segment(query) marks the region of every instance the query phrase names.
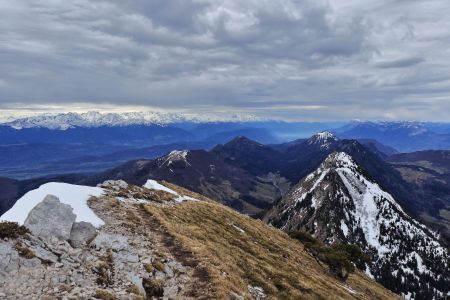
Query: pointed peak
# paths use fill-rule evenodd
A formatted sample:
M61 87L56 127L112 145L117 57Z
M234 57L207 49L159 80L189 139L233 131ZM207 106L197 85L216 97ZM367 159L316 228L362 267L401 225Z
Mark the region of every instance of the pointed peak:
M328 131L321 131L323 132L319 132L311 137L313 139L323 140L327 140L331 139L334 140L338 140L338 138L332 133Z
M179 161L183 161L187 163L188 165L188 156L190 152L189 150L173 150L168 154L158 159L161 163L161 166L165 165L169 166L170 165L174 162Z
M186 159L186 158L190 151L188 150L174 150L170 152L167 157L174 159Z
M236 137L227 143L226 142L225 146L244 145L256 145L258 146L263 145L259 143L244 136L238 136Z
M254 141L246 137L241 135L242 136L237 136L231 141L247 141L254 142Z
M307 140L308 145L320 145L321 148L327 148L333 143L339 140L333 133L327 131L323 131L316 134Z

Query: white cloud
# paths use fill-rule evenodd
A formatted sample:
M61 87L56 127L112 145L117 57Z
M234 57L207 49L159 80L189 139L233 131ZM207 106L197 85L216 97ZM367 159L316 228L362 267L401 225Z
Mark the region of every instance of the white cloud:
M90 0L61 1L0 0L0 108L33 106L50 107L82 104L87 107L109 106L154 107L167 110L241 111L290 119L412 118L450 120L442 111L450 106L449 89L450 20L446 14L450 8L448 1L440 0L418 1L384 0L375 2L366 0L258 0L236 1L201 0L193 1L171 0L98 1Z

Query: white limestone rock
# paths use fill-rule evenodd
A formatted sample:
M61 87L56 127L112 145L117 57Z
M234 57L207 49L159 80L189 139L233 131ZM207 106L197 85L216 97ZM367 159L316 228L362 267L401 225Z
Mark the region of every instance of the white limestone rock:
M70 237L72 226L76 219L76 216L73 212L73 208L69 205L61 203L58 198L52 195L47 195L42 202L38 203L29 213L23 225L28 228L32 234L47 241L53 241L55 238L61 241L70 239Z

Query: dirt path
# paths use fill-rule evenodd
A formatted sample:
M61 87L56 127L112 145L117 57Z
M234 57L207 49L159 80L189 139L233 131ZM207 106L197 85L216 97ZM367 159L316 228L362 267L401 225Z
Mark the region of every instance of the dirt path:
M144 210L142 201L119 200L111 194L91 200L89 204L99 217L105 221L105 225L101 227L101 232L120 235L126 237L129 244L138 250L141 264L135 266L134 272L139 276L147 277L164 282L164 298L171 299L211 299L212 289L206 273L199 267L197 262L190 252L184 250L165 230L154 217ZM168 205L146 200L146 205ZM154 269L149 273L146 269L150 264Z

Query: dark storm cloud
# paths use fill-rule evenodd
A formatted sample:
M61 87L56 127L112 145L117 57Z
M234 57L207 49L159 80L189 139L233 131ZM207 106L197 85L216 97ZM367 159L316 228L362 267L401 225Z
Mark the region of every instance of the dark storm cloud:
M449 118L442 113L450 106L448 82L450 75L447 57L450 47L450 22L445 13L450 7L446 0L420 1L292 0L266 0L228 1L206 0L191 1L175 0L129 0L115 1L81 0L14 1L0 0L0 108L40 105L60 105L69 107L77 103L87 105L143 106L198 111L240 111L291 119L402 118Z

